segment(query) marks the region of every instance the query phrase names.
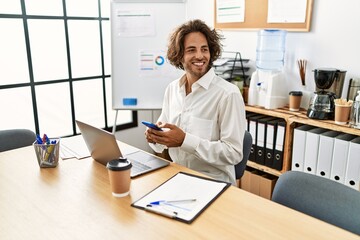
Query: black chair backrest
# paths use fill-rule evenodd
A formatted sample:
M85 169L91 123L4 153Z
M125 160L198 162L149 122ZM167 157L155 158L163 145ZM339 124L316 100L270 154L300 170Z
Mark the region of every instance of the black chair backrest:
M8 130L0 130L0 152L14 149L31 145L36 139L36 136L34 132L30 130L26 129L12 129Z
M247 163L249 157L252 144L252 138L251 134L247 131L245 131L243 145L243 158L241 162L236 165L235 164L235 169L236 179L240 179L243 176Z
M345 185L326 178L302 172L294 171L288 171L281 175L277 181L272 196L272 200L276 202L324 221L342 228L357 234L360 234L360 192Z

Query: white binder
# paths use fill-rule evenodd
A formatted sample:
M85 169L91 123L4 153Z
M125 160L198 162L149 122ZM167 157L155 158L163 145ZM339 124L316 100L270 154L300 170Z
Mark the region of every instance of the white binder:
M306 138L306 131L308 131L314 128L313 126L307 125L302 125L302 126L295 128L294 129L293 145L292 158L292 166L291 170L296 171L303 171L304 167L305 144Z
M332 162L330 178L331 179L338 182L343 183L345 182L345 175L346 167L350 141L356 137L354 135L346 134L341 134L335 138L333 155Z
M348 154L346 170L345 177L345 184L357 190L360 190L359 186L360 176L360 137L358 137L349 142L349 150Z
M334 131L328 131L321 134L320 135L319 144L318 161L316 171L316 175L321 176L325 178L330 178L330 174L334 145L335 137L339 135L341 133Z
M305 150L304 159L304 167L303 171L312 174L316 174L317 161L318 157L319 142L320 134L326 131L326 129L320 128L316 128L310 130L306 132Z

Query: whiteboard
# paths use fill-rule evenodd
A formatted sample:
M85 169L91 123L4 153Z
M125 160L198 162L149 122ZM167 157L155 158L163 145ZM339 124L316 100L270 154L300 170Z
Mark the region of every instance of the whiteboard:
M168 39L170 34L174 29L185 21L185 3L181 2L151 2L145 1L141 3L130 3L119 0L115 0L111 2L111 35L112 83L112 106L114 110L122 109L145 110L150 110L161 109L164 93L167 86L170 82L182 76L183 72L170 65L166 59L166 55Z

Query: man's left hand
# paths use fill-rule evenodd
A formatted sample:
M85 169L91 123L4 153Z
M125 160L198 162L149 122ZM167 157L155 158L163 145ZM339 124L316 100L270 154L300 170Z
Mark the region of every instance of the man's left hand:
M168 147L177 147L181 146L185 138L185 132L181 129L175 125L167 123L158 126L164 129L164 131L158 131L150 129L148 129L147 133L152 140L153 142L164 145Z

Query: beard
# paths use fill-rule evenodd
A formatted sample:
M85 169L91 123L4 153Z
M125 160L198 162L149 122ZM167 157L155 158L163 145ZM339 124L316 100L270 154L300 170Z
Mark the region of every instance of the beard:
M210 68L209 63L207 62L205 62L205 64L201 66L198 66L192 63L187 63L183 64L184 70L192 76L198 79L199 79L204 75L207 73Z

